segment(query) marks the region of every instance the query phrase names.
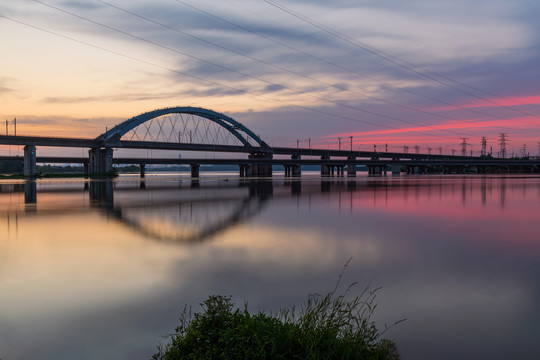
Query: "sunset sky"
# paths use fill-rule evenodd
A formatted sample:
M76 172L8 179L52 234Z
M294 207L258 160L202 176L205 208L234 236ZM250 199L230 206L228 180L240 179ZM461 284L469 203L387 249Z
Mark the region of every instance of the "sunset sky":
M390 151L401 151L404 146L459 151L461 139L466 137L472 151L479 152L482 136L487 138L488 148L497 154L499 133L507 133L509 154L520 153L525 145L527 154L538 155L540 136L540 3L536 0L378 0L338 0L334 1L302 0L129 0L0 0L0 134L5 134L5 122L16 118L18 134L95 137L117 123L147 111L168 106L199 106L221 112L241 122L274 146L307 146L307 139L316 147L337 147L338 141L353 136L355 149L366 150L387 144Z

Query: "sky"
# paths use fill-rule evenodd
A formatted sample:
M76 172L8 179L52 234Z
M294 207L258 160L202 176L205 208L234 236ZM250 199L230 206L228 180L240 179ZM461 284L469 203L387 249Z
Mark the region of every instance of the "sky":
M199 106L223 113L241 122L272 146L336 147L348 145L352 136L354 149L365 150L387 147L389 151L403 151L405 146L435 153L459 152L464 137L468 151L480 152L482 136L487 138L487 149L497 155L500 133L506 133L508 153L540 155L540 66L540 3L535 0L407 0L342 0L330 1L278 0L153 0L0 0L0 134L14 131L13 119L17 118L17 133L22 134L93 138L126 119L154 109L172 106Z

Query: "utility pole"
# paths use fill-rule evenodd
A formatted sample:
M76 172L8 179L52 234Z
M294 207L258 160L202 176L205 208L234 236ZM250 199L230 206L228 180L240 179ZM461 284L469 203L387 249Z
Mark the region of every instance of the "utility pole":
M420 153L420 146L419 145L415 145L415 153L418 154Z
M408 154L409 147L406 145L405 146L404 144L403 149L404 154ZM540 148L540 142L539 144L539 150ZM540 150L539 151L540 153Z
M341 149L341 137L338 137L338 145L339 143L338 148L340 151Z
M350 136L350 150L352 153L353 149L353 136Z
M481 156L484 157L487 155L486 149L487 147L487 141L486 137L482 137L481 144Z
M463 141L459 144L462 146L461 153L462 156L466 156L467 154L467 145L470 145L467 143L467 139L469 138L461 138L462 140Z
M508 135L505 133L499 133L500 155L501 158L506 158L507 153L506 144L508 140L506 136Z

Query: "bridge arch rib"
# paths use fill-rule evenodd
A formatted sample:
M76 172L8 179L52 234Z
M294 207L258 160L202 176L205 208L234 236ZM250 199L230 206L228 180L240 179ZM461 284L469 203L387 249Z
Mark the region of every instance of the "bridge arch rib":
M97 137L96 140L106 143L110 141L120 140L122 136L142 124L153 119L164 115L175 114L184 114L195 115L210 120L226 129L240 141L245 147L253 147L245 135L250 137L262 148L268 148L268 145L258 136L249 129L239 122L225 115L208 109L197 107L170 107L168 108L159 109L144 113L129 119L119 124Z

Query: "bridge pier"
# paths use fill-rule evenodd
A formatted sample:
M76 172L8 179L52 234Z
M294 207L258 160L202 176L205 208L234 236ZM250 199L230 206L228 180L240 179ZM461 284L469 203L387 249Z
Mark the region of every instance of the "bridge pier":
M112 148L100 148L96 147L89 150L89 165L91 174L106 174L111 172L112 168L113 156L113 152Z
M141 163L140 165L139 163L140 173L140 178L145 178L145 164Z
M272 177L272 164L260 164L254 163L250 165L250 176L259 177ZM273 157L271 153L253 153L248 156L248 159L253 160L266 159L271 160Z
M23 173L25 177L31 177L35 176L36 172L36 146L34 145L26 145L24 148L24 156Z
M291 171L292 171L291 175L294 177L300 177L301 175L301 165L297 164L293 164L292 166L291 164ZM291 157L292 160L301 160L301 156L297 154L293 155Z
M240 164L239 165L239 176L242 177L246 177L250 176L250 165Z
M326 177L330 176L331 168L331 166L326 164L321 164L321 175L322 177ZM331 158L327 155L323 155L322 157L321 155L321 160L328 160Z
M386 169L384 166L376 165L368 165L368 174L371 175L382 175L384 171L385 175L386 173Z
M350 177L355 177L357 172L356 169L356 164L347 164L347 176ZM349 161L353 161L357 159L353 156L350 156L346 159Z
M401 165L399 164L392 164L391 167L392 175L399 175L401 172ZM395 161L399 161L399 159L397 158L392 159Z
M190 165L191 169L191 177L194 178L199 178L200 168L200 164L192 164Z

